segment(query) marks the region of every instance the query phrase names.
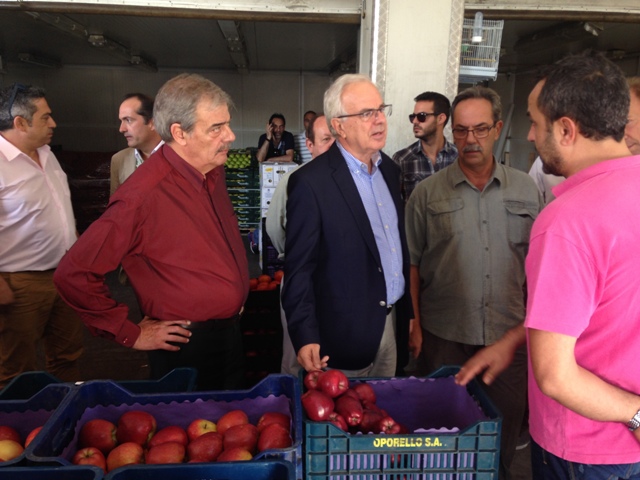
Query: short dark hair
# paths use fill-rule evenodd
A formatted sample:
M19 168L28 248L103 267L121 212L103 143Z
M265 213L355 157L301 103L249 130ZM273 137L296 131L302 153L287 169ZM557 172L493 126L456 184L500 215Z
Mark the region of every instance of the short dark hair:
M315 118L316 117L318 116L315 111L311 110L309 110L307 111L303 114L303 119L306 115L311 114L313 114Z
M144 123L147 124L151 121L153 117L153 113L154 99L147 95L140 93L129 93L124 96L123 101L133 98L139 99L141 105L140 106L136 113L144 118Z
M433 102L433 107L435 115L446 114L445 126L449 120L451 111L451 105L449 99L445 96L437 92L428 91L422 93L414 98L414 101L417 102L428 101Z
M13 128L13 121L16 116L24 118L30 125L33 119L33 114L38 110L34 101L45 97L45 90L39 87L35 87L31 85L24 85L16 83L1 90L0 91L0 131L5 131Z
M278 118L282 120L283 124L286 125L286 121L284 115L280 113L273 113L269 119L269 122L267 123L271 124L274 118Z
M305 130L305 137L309 139L313 143L315 143L315 133L314 129L315 121L320 117L325 115L323 113L317 114L314 113L314 117L309 124ZM326 117L325 120L326 122Z
M452 105L452 113L455 114L455 109L460 102L471 99L483 99L489 101L491 105L493 122L496 123L501 120L502 109L500 96L494 90L487 87L479 86L474 86L466 89L459 93L455 98Z
M583 137L599 140L610 137L619 142L623 139L627 121L630 101L627 81L621 69L598 51L588 50L579 54L566 56L546 70L541 90L537 102L537 106L550 124L562 117L568 117L575 121Z

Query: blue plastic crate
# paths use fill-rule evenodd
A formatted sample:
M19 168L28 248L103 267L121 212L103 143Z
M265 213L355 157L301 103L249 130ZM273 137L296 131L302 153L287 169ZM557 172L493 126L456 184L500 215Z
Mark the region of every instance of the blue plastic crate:
M405 478L420 480L435 478L439 480L493 480L498 478L501 415L477 383L473 381L465 388L455 385L452 376L460 369L456 367L444 367L426 378L368 379L349 379L353 382L366 382L372 385L378 397L377 404L389 412L394 419L408 426L413 433L392 435L378 434L349 434L326 422L311 422L304 414L305 442L305 471L307 479L357 480L361 479L374 480Z
M260 462L230 462L174 465L147 465L125 466L111 472L104 478L110 480L167 480L171 479L190 480L216 479L225 480L295 480L295 469L290 462L267 460Z
M96 467L84 466L58 466L56 467L12 467L0 469L0 480L102 480L104 475L102 469Z
M193 391L197 382L197 370L193 368L188 368L184 367L174 369L158 380L135 380L117 381L116 383L127 389L130 393L139 394L164 393L180 393Z
M44 371L36 371L32 372L25 372L13 378L0 392L0 401L9 400L24 400L30 398L47 385L61 383L59 379Z
M12 426L21 436L23 442L31 431L39 426L43 426L43 430L21 455L11 460L0 463L1 467L24 465L29 452L33 450L35 444L51 420L55 411L72 391L72 386L65 384L49 384L42 388L34 395L27 399L13 400L0 400L0 425Z
M289 461L295 466L297 479L302 479L302 413L300 401L300 384L295 377L288 375L271 375L248 390L196 392L189 393L133 394L112 381L90 381L76 388L57 410L49 425L41 433L41 437L28 456L29 462L51 464L68 464L76 450L78 433L82 425L93 418L102 418L116 423L123 412L136 409L147 411L155 417L159 429L169 425L177 425L185 429L195 418L207 418L215 421L229 410L241 409L246 412L251 423L255 423L265 411L278 411L289 414L293 420L291 432L293 443L290 448L266 451L254 456L255 460L272 459Z

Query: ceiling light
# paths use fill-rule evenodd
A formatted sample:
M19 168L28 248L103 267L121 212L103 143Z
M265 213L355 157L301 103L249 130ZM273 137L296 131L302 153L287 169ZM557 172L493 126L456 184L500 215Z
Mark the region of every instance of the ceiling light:
M53 14L37 12L24 12L28 15L37 20L40 20L66 33L84 38L88 37L88 32L86 27L74 21L70 18L64 15Z
M56 59L31 54L27 53L19 53L18 57L20 61L25 63L42 67L51 68L59 68L63 65Z
M482 12L478 11L475 15L473 28L472 41L473 44L481 43L483 39L483 16Z

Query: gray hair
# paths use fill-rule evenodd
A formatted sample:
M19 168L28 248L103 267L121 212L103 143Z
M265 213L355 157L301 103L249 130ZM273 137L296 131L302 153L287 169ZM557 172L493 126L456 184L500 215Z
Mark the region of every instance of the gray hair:
M200 75L184 73L172 78L163 85L156 96L153 112L153 118L156 131L165 142L172 142L171 124L178 123L185 132L191 132L196 122L196 110L199 103L203 100L211 101L211 107L216 108L224 104L230 109L233 105L230 96L214 83Z
M37 99L45 98L45 90L39 87L28 85L14 84L1 90L0 91L0 131L5 131L13 128L13 121L15 117L19 116L25 119L30 126L34 115L37 110L35 103Z
M361 74L346 74L339 77L327 90L324 95L324 110L329 129L333 136L337 136L337 133L332 125L332 119L345 114L342 102L342 93L347 86L352 84L364 82L374 84L368 76Z
M464 90L457 95L453 101L451 111L453 116L455 117L455 109L460 102L471 99L483 99L489 101L491 105L493 121L495 123L501 120L502 109L500 96L491 88L480 86L474 86Z

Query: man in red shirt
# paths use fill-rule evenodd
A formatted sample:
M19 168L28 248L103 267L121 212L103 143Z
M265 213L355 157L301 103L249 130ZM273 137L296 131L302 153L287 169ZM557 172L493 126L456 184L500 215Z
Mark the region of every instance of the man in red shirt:
M227 193L223 166L235 136L230 128L230 97L212 82L198 75L182 74L168 81L159 91L154 108L154 123L165 144L136 170L114 194L105 213L91 225L61 261L54 279L61 296L78 312L91 332L132 348L150 351L151 377L158 378L174 368L184 366L197 368L199 389L236 389L242 387L242 342L239 323L239 315L248 294L248 263L235 215ZM136 294L144 318L137 325L129 319L127 306L112 300L104 276L115 269L120 263L123 267Z

